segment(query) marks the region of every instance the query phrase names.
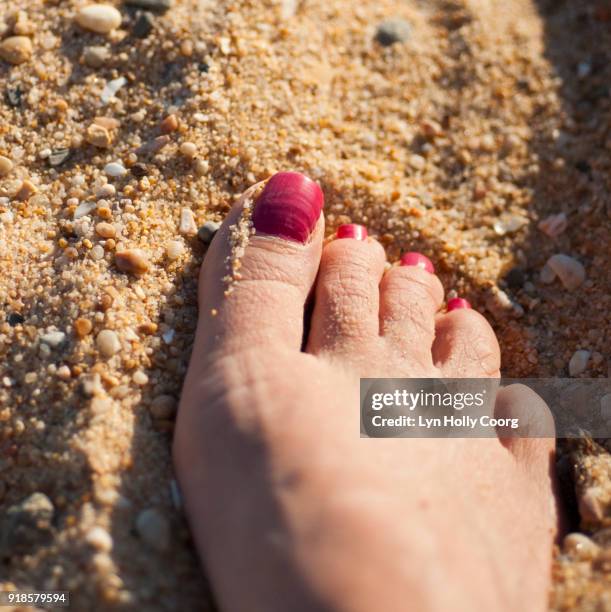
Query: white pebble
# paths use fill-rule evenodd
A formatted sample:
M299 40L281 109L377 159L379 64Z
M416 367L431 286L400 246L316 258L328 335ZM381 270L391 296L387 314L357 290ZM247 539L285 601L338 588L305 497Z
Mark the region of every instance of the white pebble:
M157 509L148 509L141 512L136 519L136 529L141 539L152 548L159 551L164 551L168 549L170 542L170 530L169 525L165 517Z
M195 222L195 218L193 212L188 208L182 208L181 210L180 217L179 232L184 235L195 235L197 232L197 226Z
M40 341L48 345L53 348L57 347L65 340L66 334L63 332L55 330L46 333L40 336Z
M117 334L111 330L106 329L101 331L100 331L96 338L96 345L101 354L106 357L111 357L121 349L121 345Z
M114 185L110 184L105 184L99 188L96 192L96 197L101 198L109 198L113 197L116 193L116 189Z
M124 176L127 172L126 168L121 164L117 162L111 162L104 167L104 171L108 176L113 177L120 177Z
M113 547L113 540L110 534L104 528L97 526L88 531L85 537L86 542L96 549L103 552L109 552Z
M122 20L120 12L112 6L104 4L93 4L84 7L77 13L76 18L77 23L83 28L97 33L104 34L108 33L120 26Z
M143 372L139 370L134 373L132 378L134 382L135 383L140 386L147 384L149 379L147 375Z
M577 350L570 359L568 368L570 377L577 376L581 374L586 370L591 354L591 352L587 350Z
M197 148L195 144L190 142L184 142L180 147L180 152L184 157L188 159L192 159L196 156L197 152Z
M97 261L103 259L104 255L104 248L100 245L98 244L93 247L90 252L91 253L91 257L92 259Z
M169 260L173 261L177 259L181 256L184 251L184 245L181 241L175 240L171 240L166 246L166 254Z
M564 537L563 545L563 549L565 553L578 560L585 561L590 561L597 557L600 551L600 547L588 537L581 533L571 533Z
M579 261L572 257L562 254L555 254L548 259L546 266L552 270L560 279L565 288L570 291L574 291L584 282L586 275L584 266Z

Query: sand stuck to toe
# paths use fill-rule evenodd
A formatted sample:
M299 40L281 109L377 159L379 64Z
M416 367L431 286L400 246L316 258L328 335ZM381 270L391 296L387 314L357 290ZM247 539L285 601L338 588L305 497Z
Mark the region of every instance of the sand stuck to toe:
M420 250L433 260L447 289L466 297L492 319L500 337L506 376L608 376L609 297L611 12L604 0L562 3L540 0L458 0L350 2L346 0L218 1L150 0L148 13L137 2L110 2L120 11L97 10L77 18L81 5L71 0L10 0L0 20L0 529L0 578L6 586L71 590L74 610L201 610L207 596L182 514L169 451L176 402L189 357L195 323L197 269L206 250L196 228L222 220L232 201L248 186L278 170L303 170L324 187L329 234L342 222L362 223L385 245L390 262L407 250ZM611 524L609 455L603 446L590 443L566 448L565 464L574 467L582 525L596 539L573 537L557 555L553 609L596 610L603 605L611 548L604 528Z

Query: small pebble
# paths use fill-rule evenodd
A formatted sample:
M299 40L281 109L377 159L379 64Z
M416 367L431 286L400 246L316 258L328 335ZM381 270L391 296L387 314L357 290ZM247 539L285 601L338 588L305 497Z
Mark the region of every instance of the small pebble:
M12 161L8 158L4 156L0 155L0 177L4 177L8 175L12 171L13 167Z
M76 16L76 20L79 25L87 30L101 34L106 34L119 27L122 20L120 12L112 6L104 4L91 4L80 9Z
M180 215L179 231L182 235L186 235L188 236L197 234L198 231L193 212L188 208L182 208Z
M74 323L74 330L76 334L80 339L88 335L92 330L93 325L90 320L83 318L77 318Z
M149 407L150 412L153 418L156 419L166 420L171 418L176 414L177 402L173 396L164 394L155 397L152 401Z
M33 51L31 40L25 36L13 36L3 40L0 44L0 58L9 63L16 65L21 64L30 59Z
M116 196L116 189L114 185L110 184L105 184L96 191L96 197L102 199L110 198Z
M170 544L170 528L167 520L157 509L148 509L141 512L136 519L136 529L138 534L143 541L152 548L161 552L167 550Z
M169 242L166 246L166 254L168 259L172 261L176 260L181 256L184 251L184 244L180 241L174 240Z
M121 348L121 344L117 335L113 330L104 329L97 334L96 341L96 345L101 354L105 357L111 357L117 353Z
M20 187L15 197L17 200L26 201L33 195L39 191L34 184L30 181L26 179L22 182Z
M106 148L110 146L111 142L111 137L108 130L100 125L93 123L88 128L85 135L85 138L87 142L99 148Z
M555 238L561 234L566 230L568 224L566 214L562 212L557 214L551 215L539 222L538 229L551 238Z
M202 176L206 175L209 169L209 165L207 161L200 158L195 160L194 165L194 170L197 176Z
M137 163L130 167L130 169L131 173L135 176L139 178L141 178L148 175L148 170L147 166L143 163Z
M138 12L137 17L132 30L133 35L137 38L142 39L147 38L153 30L154 26L154 18L151 12L145 11L141 11L143 12Z
M591 352L587 350L577 350L572 356L569 362L568 368L570 377L578 376L583 373L587 368L588 362L591 356Z
M411 26L406 20L399 18L391 18L380 23L375 34L375 40L383 46L390 46L396 43L404 42L408 40L411 34Z
M112 162L107 164L104 168L104 172L109 176L115 178L124 176L127 172L126 168L121 164L116 162Z
M164 13L171 8L171 0L125 0L125 4L129 6L133 6L160 13Z
M66 333L59 331L50 331L40 336L40 341L48 345L53 348L57 347L63 343L66 337Z
M196 156L197 152L197 148L195 144L190 142L183 142L180 147L180 153L186 158L190 160Z
M160 129L163 134L168 134L174 132L178 129L178 118L173 114L169 114L160 124Z
M541 273L541 277L542 281L548 283L553 281L556 276L558 277L566 289L570 291L574 291L584 282L586 275L584 266L579 261L572 257L562 254L555 254L548 259Z
M83 62L88 66L92 68L100 68L111 58L111 52L106 46L90 46L85 48L83 55Z
M146 255L141 249L129 249L115 253L115 262L118 268L123 272L129 273L137 275L143 274L149 270L150 264Z
M494 222L493 229L497 235L503 236L504 235L514 233L528 223L528 219L518 215L508 215Z
M106 530L99 526L95 526L89 530L85 536L85 541L94 548L103 552L109 552L113 547L113 540L110 534Z
M106 222L101 222L96 225L95 230L98 235L104 238L114 238L116 234L116 230L114 226L110 223Z
M590 561L596 558L600 551L600 547L588 537L581 533L570 533L563 539L563 551L567 554L576 559L582 561Z
M198 239L205 244L209 245L220 227L220 223L212 221L206 221L204 225L200 227L197 233Z
M137 385L142 386L148 383L149 379L149 378L145 373L140 370L138 370L133 374L132 379Z

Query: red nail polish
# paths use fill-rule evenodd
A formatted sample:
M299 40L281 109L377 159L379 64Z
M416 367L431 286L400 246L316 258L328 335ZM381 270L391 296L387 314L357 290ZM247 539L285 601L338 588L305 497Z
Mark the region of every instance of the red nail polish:
M291 172L280 172L270 178L256 201L252 219L255 229L260 232L303 243L307 241L316 224L324 204L324 197L321 189L318 184L302 174Z
M447 306L447 312L450 312L454 310L461 309L471 309L471 305L467 300L463 298L458 297L452 299L448 301Z
M350 238L363 241L367 239L368 234L367 230L364 226L357 224L344 224L339 226L336 233L337 239Z
M400 260L401 266L413 266L418 267L432 274L434 273L434 267L431 261L425 256L419 253L415 252L408 252L403 255Z

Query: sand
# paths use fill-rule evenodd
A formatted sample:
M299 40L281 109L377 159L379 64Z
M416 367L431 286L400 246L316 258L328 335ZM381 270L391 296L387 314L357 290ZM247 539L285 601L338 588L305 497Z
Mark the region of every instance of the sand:
M280 169L304 171L325 188L328 233L344 222L362 223L385 245L390 262L406 250L419 250L433 259L449 295L464 295L493 321L503 349L503 374L512 377L568 376L569 361L577 349L589 352L582 377L609 376L609 240L611 192L610 76L611 11L604 0L575 2L459 0L348 2L344 0L270 2L173 0L171 10L146 18L118 2L124 23L109 34L88 33L75 23L76 1L3 0L0 25L3 40L15 34L31 39L32 55L16 66L0 60L0 156L0 171L11 168L0 180L0 575L3 587L70 590L74 610L202 610L209 598L183 516L169 452L176 401L189 358L196 319L197 272L206 248L193 231L207 221L221 221L235 198L247 187ZM599 542L557 550L552 610L611 608L609 588L611 470L606 448L590 442L565 448L562 459L566 499L581 502L572 522ZM569 290L557 279L545 284L539 275L549 257L560 252L582 262L586 276L578 289ZM403 18L412 26L407 41L385 47L375 40L377 24L388 18ZM139 276L119 271L114 254L140 248ZM538 228L539 222L564 212L567 228L554 238ZM127 174L108 178L104 169L108 163L121 163Z

